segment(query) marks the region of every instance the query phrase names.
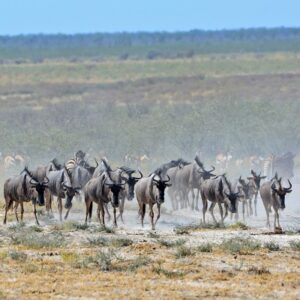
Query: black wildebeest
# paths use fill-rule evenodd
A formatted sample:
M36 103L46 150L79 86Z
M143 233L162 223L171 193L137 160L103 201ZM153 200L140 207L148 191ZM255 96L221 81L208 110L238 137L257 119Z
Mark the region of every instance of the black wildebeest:
M249 194L249 199L250 215L253 215L252 200L254 197L254 202L255 216L257 216L257 203L258 193L260 188L261 180L266 178L266 176L261 176L261 172L260 174L257 174L255 171L251 170L252 177L247 177L249 181L249 185L250 189Z
M23 215L24 211L23 202L27 202L32 201L34 208L34 214L36 222L39 226L39 224L36 213L36 204L39 204L40 206L44 205L44 191L48 184L48 180L49 179L45 178L41 181L34 177L26 166L24 170L20 175L7 179L4 184L5 211L4 224L6 224L7 218L7 213L9 209L13 207L13 203L15 202L15 214L17 221L19 221L17 212L18 204L20 204L21 208L21 222L23 219Z
M277 227L280 230L281 230L281 227L279 221L279 215L278 210L281 209L281 210L285 209L285 197L287 193L291 193L292 191L292 185L290 181L288 180L289 184L289 188L284 188L282 185L282 178L278 178L276 174L275 177L270 181L264 182L260 188L260 194L266 211L267 217L267 226L270 226L269 215L272 207L274 211L274 228L275 232ZM277 226L276 225L276 220L277 222Z
M65 206L67 210L66 214L64 218L65 219L67 218L70 210L72 206L72 200L75 194L78 194L81 188L80 186L74 186L72 182L72 178L65 166L63 169L56 171L51 171L47 172L47 176L49 180L48 187L51 195L57 197L60 221L62 221L62 199L66 199Z
M167 187L171 185L169 183L170 179L167 175L168 180L163 180L160 174L153 174L148 177L144 177L138 181L135 187L135 191L137 200L139 207L139 213L141 217L142 227L144 224L144 218L146 211L146 206L148 203L150 211L149 213L151 221L152 230L155 230L155 226L160 216L160 207L164 200L164 194L166 186ZM154 216L153 207L156 203L158 210L158 215L154 224Z
M91 178L86 185L84 189L84 193L86 208L86 217L85 222L87 225L87 219L91 220L92 214L93 202L98 203L97 213L98 219L101 225L105 226L105 207L110 201L113 207L114 219L114 226L117 226L116 212L116 208L119 207L119 196L120 192L124 189L125 181L115 181L111 177L107 167L99 176Z
M203 205L203 223L205 223L205 215L207 210L208 202L209 200L211 203L209 210L212 216L214 222L217 223L216 219L214 215L213 210L216 204L218 204L220 210L221 218L221 223L223 224L228 212L227 207L231 213L236 213L236 204L238 200L239 194L234 192L229 181L227 179L225 175L222 175L217 177L206 180L201 184L201 194ZM225 206L225 215L223 215L223 211L222 204L226 205Z

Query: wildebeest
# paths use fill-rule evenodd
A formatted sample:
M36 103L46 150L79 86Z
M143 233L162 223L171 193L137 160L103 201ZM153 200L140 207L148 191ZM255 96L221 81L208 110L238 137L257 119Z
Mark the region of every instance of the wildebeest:
M138 177L133 176L134 173L136 173L136 170L134 170L128 167L124 166L120 167L121 172L120 175L125 176L127 177L125 178L124 177L121 179L125 179L126 183L125 188L125 189L121 191L120 197L121 199L119 207L119 217L121 218L122 222L124 222L123 217L124 208L125 204L125 200L132 201L134 197L134 188L136 184L143 176L142 172L139 169L138 172L140 176Z
M72 182L72 178L65 166L63 169L56 171L51 171L47 172L47 176L49 180L48 187L50 192L52 196L56 196L57 198L60 221L62 221L62 199L66 199L65 206L67 210L66 214L64 218L65 219L67 218L70 210L72 206L72 200L75 194L78 194L81 188L80 186L74 186Z
M245 211L246 209L249 216L249 212L248 211L249 209L248 204L249 206L250 190L250 186L249 181L247 182L240 176L236 184L235 190L238 192L240 196L239 200L241 201L242 205L242 212L244 222L245 220ZM236 219L238 219L238 213L239 211L237 206L237 208Z
M54 159L50 161L47 165L41 165L37 166L35 170L32 171L32 175L40 182L43 182L47 176L47 173L51 171L55 171L60 170L63 168L63 165L59 164L59 163L55 157ZM46 188L44 193L46 201L45 200L46 210L49 217L50 212L52 209L51 204L52 206L52 197L48 188Z
M110 201L113 207L114 219L114 225L117 226L116 212L116 208L119 207L119 196L120 192L124 189L125 181L117 181L112 178L107 168L106 167L102 173L99 176L91 178L86 185L84 189L84 193L86 208L86 216L85 223L87 223L88 217L91 221L92 214L93 202L97 203L98 207L97 210L97 214L99 221L101 225L105 226L105 207ZM103 166L108 166L105 162Z
M191 164L181 158L180 158L176 160L171 160L170 162L162 164L161 166L156 169L153 173L155 174L159 174L163 177L164 177L169 169L175 167Z
M48 180L49 179L45 178L41 181L34 177L27 167L25 167L23 172L20 175L7 179L4 184L5 211L4 224L6 224L7 218L7 213L9 209L13 207L13 203L15 202L15 214L17 221L19 221L17 211L19 203L21 207L21 222L23 219L23 215L24 211L23 202L27 202L32 201L34 208L34 214L36 222L39 226L39 224L36 213L36 204L39 204L40 206L44 205L44 191L48 184Z
M208 172L203 169L203 165L200 160L198 156L196 156L193 163L184 165L183 167L178 169L175 176L173 190L174 188L181 204L181 208L185 208L189 206L189 202L188 196L191 191L192 196L192 200L191 207L192 210L199 210L199 201L201 181L201 172ZM207 173L212 173L215 169L213 166L213 169ZM195 188L196 190L196 196L195 193Z
M255 216L257 216L257 203L258 193L260 188L261 180L266 178L266 176L261 176L261 173L258 175L255 171L251 170L252 177L247 177L249 181L249 188L250 186L249 195L249 199L250 215L253 215L252 200L254 197L254 202Z
M144 177L138 181L135 187L135 191L137 200L139 207L139 214L141 217L141 222L143 227L144 223L144 218L146 211L146 206L148 203L150 211L149 213L151 221L152 230L155 230L155 226L160 216L160 207L164 200L164 193L166 187L170 186L170 179L167 174L167 180L163 180L160 174L153 174L148 177ZM157 205L158 213L155 223L154 222L154 216L153 207L155 204Z
M260 194L266 211L267 217L267 226L271 227L270 226L269 215L270 212L272 207L274 211L274 230L276 231L277 228L281 231L281 227L279 221L279 215L278 210L281 209L281 210L285 209L285 197L287 193L291 193L292 191L292 185L290 181L288 179L289 187L285 189L282 185L282 178L278 178L276 175L271 181L268 181L262 184L260 188ZM276 225L276 220L277 222L277 226Z
M239 196L239 192L234 192L229 181L228 180L225 175L222 175L217 177L206 180L201 184L201 194L203 205L203 223L205 223L205 215L207 210L208 202L209 200L211 203L209 210L212 216L214 222L217 223L216 219L214 215L213 210L216 204L218 204L220 210L221 218L221 223L223 224L228 212L227 207L231 213L236 213L236 206ZM226 205L225 206L225 215L223 215L223 211L222 204Z

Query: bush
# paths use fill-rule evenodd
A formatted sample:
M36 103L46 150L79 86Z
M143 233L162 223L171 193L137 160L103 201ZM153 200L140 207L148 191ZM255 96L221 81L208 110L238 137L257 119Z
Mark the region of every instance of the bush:
M261 245L257 242L250 239L238 238L233 238L222 242L220 246L224 251L229 252L235 254L249 254L249 252L260 249Z
M21 261L23 262L27 260L27 254L23 252L19 251L17 251L13 250L9 252L9 257L14 260Z

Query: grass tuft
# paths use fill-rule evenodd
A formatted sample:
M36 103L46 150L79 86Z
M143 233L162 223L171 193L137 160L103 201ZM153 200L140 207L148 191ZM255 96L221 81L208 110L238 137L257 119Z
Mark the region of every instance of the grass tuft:
M177 247L184 245L186 242L187 241L183 239L179 239L174 241L170 241L162 239L158 239L157 241L159 244L168 248Z
M300 241L292 241L288 244L290 244L291 249L296 251L300 251Z
M257 275L270 274L270 272L267 268L263 266L264 267L259 267L253 266L249 268L248 271L249 274Z
M240 230L238 229L244 230L248 230L249 228L247 225L241 222L237 222L237 223L231 225L230 224L228 228L233 229L235 229Z
M64 238L61 234L57 233L45 234L39 235L36 233L29 233L27 234L19 233L11 236L11 240L12 244L17 245L22 245L31 248L35 249L48 248L57 248L65 246L66 242L65 244Z
M213 251L213 248L211 244L210 243L206 243L204 244L203 244L197 247L196 250L199 252L208 252L206 253L211 252Z
M270 251L278 251L280 250L280 246L278 244L271 241L272 242L268 242L264 244L264 248L268 249Z
M189 256L193 256L195 253L190 247L182 246L180 246L177 250L175 254L175 256L177 259Z

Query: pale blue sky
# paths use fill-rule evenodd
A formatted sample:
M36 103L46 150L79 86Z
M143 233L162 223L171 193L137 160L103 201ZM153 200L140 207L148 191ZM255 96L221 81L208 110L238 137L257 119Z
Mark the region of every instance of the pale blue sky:
M169 0L152 0L148 1L138 0L112 0L106 1L98 0L0 0L0 35L7 34L11 35L33 33L77 33L100 32L139 31L169 31L199 29L227 29L257 27L276 27L280 26L291 27L300 27L300 0L294 0L187 0L183 1Z

